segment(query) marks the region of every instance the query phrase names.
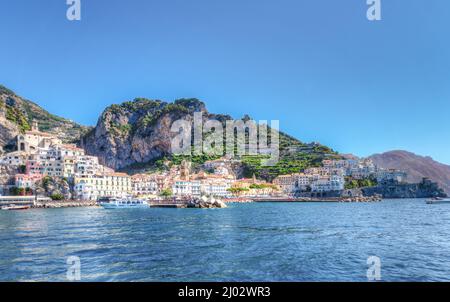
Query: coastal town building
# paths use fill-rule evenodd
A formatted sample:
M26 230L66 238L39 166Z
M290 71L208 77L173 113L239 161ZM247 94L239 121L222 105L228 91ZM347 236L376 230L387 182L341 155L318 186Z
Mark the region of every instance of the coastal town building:
M33 127L31 131L27 131L23 134L18 136L17 141L18 151L8 153L0 158L0 163L12 166L25 166L25 175L41 175L53 177L64 177L70 179L77 177L92 176L98 174L115 172L113 170L99 164L97 157L85 155L85 151L73 144L63 144L61 140L53 135L39 131L36 123L33 123Z
M303 192L317 192L336 191L340 191L344 189L345 183L344 172L342 168L338 168L332 167L328 168L322 167L316 167L307 169L302 173L278 176L278 177L274 179L273 184L278 185L283 193L293 195Z
M7 153L0 157L0 164L11 166L16 166L16 167L25 165L28 155L28 153L23 151L14 151L16 152Z
M75 156L74 170L74 174L79 177L85 177L95 175L96 173L100 173L104 172L107 173L111 173L114 171L112 170L100 165L97 157L84 155L80 155L76 157Z
M231 187L231 182L219 179L207 179L202 181L201 182L201 191L204 195L208 195L220 197L227 197L231 196L231 194L229 190Z
M63 162L62 158L49 156L48 150L42 150L37 150L37 152L29 155L25 165L26 165L26 174L40 174L53 177L63 177Z
M47 133L39 131L37 122L33 120L31 131L25 131L25 133L17 136L17 141L18 151L31 152L35 151L39 148L47 148L53 145L61 145L62 141L57 137Z
M197 197L201 196L201 181L176 179L172 187L172 191L175 196L182 197Z
M182 162L180 169L179 177L174 178L172 186L172 192L175 196L182 197L191 196L196 197L204 195L220 197L228 197L232 195L229 190L236 179L226 166L222 164L211 165L209 170L214 172L212 174L202 171L195 174L191 174L191 166L186 162Z
M202 175L202 177L194 177L190 180L180 179L175 179L172 187L172 191L175 196L197 196L208 195L220 197L227 197L231 195L229 191L231 187L232 181L228 179L214 177L213 175Z
M402 183L406 182L407 178L407 174L403 171L398 170L394 169L389 169L387 170L381 170L376 173L376 178L379 184L380 183L393 181L395 182Z
M295 173L290 175L281 175L276 178L273 180L273 184L278 186L283 192L289 194L294 193L297 189L296 177Z
M237 192L234 194L240 197L252 197L269 196L274 195L280 193L280 188L276 185L259 180L258 181L255 176L252 178L245 178L237 180L232 184L232 191Z
M73 144L65 144L56 136L39 131L37 123L33 123L31 130L17 136L17 151L4 154L0 157L0 165L11 167L19 173L9 179L7 185L2 184L3 191L11 189L13 185L20 189L34 189L36 183L46 177L64 178L72 186L75 198L83 200L95 200L101 197L120 197L133 196L145 198L156 198L164 191L171 190L175 197L189 197L212 196L225 198L238 196L257 197L283 194L291 196L344 191L346 181L363 180L369 178L379 183L391 181L402 183L406 181L407 173L397 170L388 170L379 168L369 159L350 158L335 160L324 160L321 167L313 167L291 174L277 176L271 184L254 178L237 179L233 172L240 161L224 157L216 160L205 162L200 168L196 166L194 170L190 161L184 161L179 165L167 166L168 171L150 174L139 174L131 176L123 173L117 173L113 170L100 164L98 157L86 155L84 150ZM297 147L303 149L314 150L320 144L315 143Z
M20 174L16 174L15 177L15 187L22 189L26 189L28 188L34 190L36 186L36 182L40 181L43 177L43 176L38 174L32 175Z
M342 168L344 172L344 176L354 179L358 180L363 179L372 178L376 179L378 183L389 181L395 181L401 183L407 181L407 174L406 172L394 169L385 169L378 167L373 162L371 159L345 159L341 160L324 160L323 163L324 168L332 169L337 168Z
M317 192L321 193L324 192L343 191L345 186L345 180L343 176L337 175L332 175L328 176L322 177L315 181L311 183L311 192Z
M232 157L225 156L219 159L207 161L203 164L203 168L206 170L212 171L220 167L224 167L228 169L232 167L233 165L241 163L241 161Z
M75 177L74 191L77 199L84 200L96 200L100 197L116 197L121 198L126 197L132 194L132 186L131 177L124 173L108 173L110 174L88 176L86 177Z
M375 174L378 170L375 164L369 159L344 159L340 160L325 160L322 162L325 169L342 169L344 176L351 177L355 179L362 179L367 178Z
M136 174L131 177L132 192L134 196L142 197L145 196L155 196L161 192L163 190L159 190L158 181L155 175L145 174Z

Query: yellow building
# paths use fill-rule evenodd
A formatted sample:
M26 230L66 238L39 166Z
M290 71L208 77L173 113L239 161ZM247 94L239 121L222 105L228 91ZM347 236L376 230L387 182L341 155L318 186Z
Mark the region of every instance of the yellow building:
M240 179L232 183L232 190L236 191L235 195L242 196L267 196L275 194L279 192L278 186L262 181L258 180L257 181L255 177L251 179L243 178L245 179Z

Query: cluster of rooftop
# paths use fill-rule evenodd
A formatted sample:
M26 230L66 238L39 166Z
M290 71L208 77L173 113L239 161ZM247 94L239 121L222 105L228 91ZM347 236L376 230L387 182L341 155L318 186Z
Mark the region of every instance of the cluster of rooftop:
M207 162L201 171L196 173L191 172L191 163L184 160L180 166L174 166L168 171L156 173L137 174L132 176L125 173L119 173L99 163L99 159L94 156L86 155L84 150L72 144L65 144L58 138L50 134L39 131L37 123L33 123L32 130L19 135L17 139L17 150L0 157L0 165L13 167L22 172L15 174L13 186L32 195L40 181L47 177L65 179L70 184L73 198L81 200L95 200L103 196L118 197L135 196L139 197L156 198L162 194L171 195L178 197L196 197L204 195L223 197L231 197L236 194L243 195L253 195L270 194L277 191L272 185L255 179L236 179L229 166L232 160L223 159ZM212 171L206 174L205 170Z
M273 181L275 185L279 186L284 193L290 195L295 195L307 192L315 193L334 192L342 192L345 188L349 180L360 180L369 179L377 183L381 183L393 181L399 183L405 182L407 178L406 172L397 170L380 168L374 164L372 160L368 159L343 159L339 160L324 160L321 167L317 167L306 169L302 172L293 174L279 176Z
M18 172L14 178L14 186L24 192L32 194L39 182L46 177L66 179L71 188L73 198L81 200L95 200L102 196L119 197L134 196L152 198L157 198L161 195L188 198L206 195L225 198L230 197L258 197L284 194L293 196L306 193L344 192L349 181L370 179L378 183L389 181L404 182L408 176L403 171L382 169L378 167L369 159L358 159L324 160L321 167L309 168L294 174L279 176L271 183L251 178L238 179L232 171L232 166L236 163L231 159L223 158L205 163L196 173L192 173L191 163L185 160L178 166L173 166L169 171L154 173L139 174L131 176L125 173L119 173L99 163L98 157L86 155L84 150L72 144L65 144L57 137L47 133L39 131L37 123L33 123L32 130L19 135L17 139L17 151L5 154L0 159L0 165L15 167Z

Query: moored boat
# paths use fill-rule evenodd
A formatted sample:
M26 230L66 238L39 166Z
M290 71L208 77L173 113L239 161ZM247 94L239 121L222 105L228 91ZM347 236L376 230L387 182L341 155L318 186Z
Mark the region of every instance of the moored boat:
M17 210L25 210L30 209L30 206L24 205L7 205L9 206L5 206L1 207L1 210L10 210L8 211Z
M129 198L114 198L104 197L106 198L102 198L98 199L98 204L104 208L107 209L128 208L145 208L149 207L149 205L147 201L137 199Z
M450 203L450 198L442 198L436 197L438 198L434 198L427 200L426 201L427 204L441 204Z

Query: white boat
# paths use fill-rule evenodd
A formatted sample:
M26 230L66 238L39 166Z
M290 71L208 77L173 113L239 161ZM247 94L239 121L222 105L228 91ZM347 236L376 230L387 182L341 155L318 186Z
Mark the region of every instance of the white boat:
M121 198L123 199L115 198L111 198L107 197L105 198L101 198L98 200L98 204L104 208L107 209L128 208L147 208L150 206L147 201L137 199L129 198Z
M9 206L5 206L1 207L1 210L6 210L10 211L17 210L25 210L30 209L30 206L26 205L7 205Z
M427 204L441 204L450 203L450 198L442 198L436 197L438 198L434 198L427 200L426 201Z

